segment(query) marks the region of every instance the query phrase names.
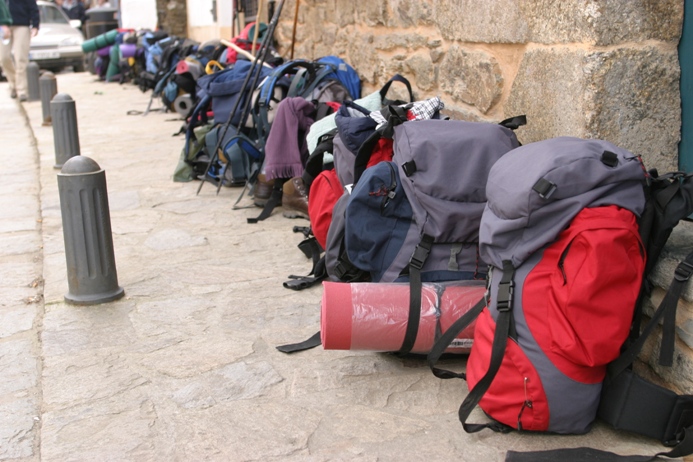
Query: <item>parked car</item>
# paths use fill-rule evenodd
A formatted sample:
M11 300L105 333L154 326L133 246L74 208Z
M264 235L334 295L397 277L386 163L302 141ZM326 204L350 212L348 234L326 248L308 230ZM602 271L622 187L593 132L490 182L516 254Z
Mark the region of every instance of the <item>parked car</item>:
M70 20L67 16L59 7L51 2L37 0L40 17L40 26L38 34L31 39L29 59L37 63L40 68L57 71L67 66L72 66L75 72L83 72L85 68L84 54L81 46L84 39L82 32L77 28L81 26L80 20Z

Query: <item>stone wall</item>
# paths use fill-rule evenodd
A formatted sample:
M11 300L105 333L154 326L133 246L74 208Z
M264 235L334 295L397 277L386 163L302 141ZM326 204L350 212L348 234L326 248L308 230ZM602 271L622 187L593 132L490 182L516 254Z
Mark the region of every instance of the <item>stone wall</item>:
M644 156L647 166L669 171L676 168L680 126L679 70L677 48L682 26L683 2L678 0L485 0L302 0L300 4L294 57L313 59L328 54L338 54L358 70L367 92L377 89L395 73L401 73L411 81L418 99L439 95L448 107L447 114L456 119L498 121L513 115L527 114L529 124L517 133L524 143L565 135L605 139ZM287 56L291 41L295 0L286 0L276 35L282 55Z
M527 114L529 124L517 131L523 144L562 135L605 139L643 156L646 166L664 171L676 170L681 119L677 47L682 30L683 4L681 0L389 0L301 0L294 57L311 59L330 54L340 55L359 71L366 94L380 88L394 73L401 73L412 82L417 99L440 95L447 107L446 113L455 119L497 121L513 115ZM676 389L693 394L693 289L689 285L679 309L676 367L669 370L656 367L658 343L654 337L642 356L653 372ZM688 238L674 239L658 265L653 303L658 304L672 276L677 260L682 258L693 239L693 229L683 227L676 232ZM275 35L282 55L289 56L296 0L287 0Z
M159 27L170 34L180 37L188 37L187 18L187 4L186 0L156 0L157 15Z

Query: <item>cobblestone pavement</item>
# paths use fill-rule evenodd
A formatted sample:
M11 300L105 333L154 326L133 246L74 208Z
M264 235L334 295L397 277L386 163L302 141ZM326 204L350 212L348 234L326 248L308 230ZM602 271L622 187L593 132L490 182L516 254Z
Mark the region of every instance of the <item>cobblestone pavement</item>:
M0 85L0 132L2 164L0 179L0 461L391 461L503 461L506 449L531 450L562 447L590 446L626 454L652 454L662 449L657 442L615 432L599 424L588 435L565 437L483 432L467 435L457 420L457 409L467 390L462 381L441 381L433 376L422 360L369 352L325 351L320 348L288 356L276 351L276 345L305 339L319 329L320 286L298 292L281 287L289 274L306 274L311 264L296 247L302 236L292 232L292 226L307 223L284 218L279 210L266 221L252 226L245 221L260 209L231 210L240 190L224 187L218 196L210 183L196 196L198 183L173 183L172 177L184 140L173 135L183 123L174 114L160 112L127 116L128 110L144 111L151 97L134 86L99 82L89 73L57 75L58 92L70 95L76 102L82 155L92 158L106 171L118 280L126 296L115 302L83 307L66 304L67 278L52 127L43 125L41 101L20 103L10 98L6 82ZM482 412L475 410L474 421L484 420Z

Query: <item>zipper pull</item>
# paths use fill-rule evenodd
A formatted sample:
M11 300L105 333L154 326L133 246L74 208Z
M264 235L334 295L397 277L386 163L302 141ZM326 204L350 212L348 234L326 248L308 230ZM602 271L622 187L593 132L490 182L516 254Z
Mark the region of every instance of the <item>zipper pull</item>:
M528 377L524 377L524 381L523 381L525 400L522 405L522 406L518 415L517 424L518 431L522 431L522 423L521 421L522 415L526 407L527 408L532 409L533 405L531 400L529 399L527 391L527 387Z

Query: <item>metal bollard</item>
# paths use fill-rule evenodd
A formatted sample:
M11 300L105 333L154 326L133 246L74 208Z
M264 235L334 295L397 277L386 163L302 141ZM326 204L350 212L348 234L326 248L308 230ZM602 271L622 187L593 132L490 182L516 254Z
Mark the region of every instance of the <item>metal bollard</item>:
M39 79L40 97L42 105L43 122L42 125L46 126L51 125L50 102L57 93L57 81L54 74L51 72L45 72Z
M55 155L56 162L53 168L62 168L63 165L69 158L80 155L80 148L75 101L68 94L58 93L53 98L50 103L50 111L53 128Z
M30 61L27 66L28 101L36 101L40 100L39 79L39 67L37 63L33 61Z
M94 160L83 156L76 156L67 160L58 176L58 182L64 237L69 291L65 296L65 301L76 305L89 305L112 301L121 298L125 291L118 285L112 237L105 173Z

